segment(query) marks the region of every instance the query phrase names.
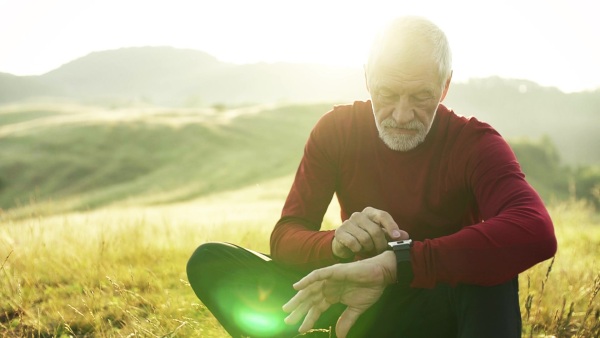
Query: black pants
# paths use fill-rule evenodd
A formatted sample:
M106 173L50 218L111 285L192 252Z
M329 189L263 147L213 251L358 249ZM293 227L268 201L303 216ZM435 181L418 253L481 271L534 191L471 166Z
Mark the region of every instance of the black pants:
M364 338L368 337L445 338L514 338L521 337L521 320L518 293L518 282L516 278L506 283L490 287L467 285L450 286L441 284L432 289L407 288L394 285L388 287L378 302L362 315L350 331L348 337ZM195 293L232 337L295 337L300 323L294 326L286 325L283 320L288 315L280 309L296 292L291 285L304 276L278 264L265 255L230 244L222 243L205 243L194 252L187 265L188 279ZM345 307L339 303L324 313L314 328L335 328L337 319Z

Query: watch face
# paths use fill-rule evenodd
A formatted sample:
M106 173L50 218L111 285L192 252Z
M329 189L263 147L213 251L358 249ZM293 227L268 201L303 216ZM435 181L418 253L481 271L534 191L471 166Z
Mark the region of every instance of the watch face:
M396 261L398 264L403 263L410 262L411 258L411 252L412 240L404 240L402 241L394 241L388 243L388 247L394 252L396 257Z
M408 239L410 240L405 240L388 242L388 247L392 248L392 249L396 248L397 249L406 248L410 248L412 244L412 240Z

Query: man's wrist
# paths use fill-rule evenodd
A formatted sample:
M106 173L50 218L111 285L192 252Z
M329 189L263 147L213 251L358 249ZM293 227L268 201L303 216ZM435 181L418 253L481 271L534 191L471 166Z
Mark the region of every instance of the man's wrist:
M387 284L393 284L397 282L397 267L395 254L391 251L385 251L380 255L382 258L382 264L386 272L386 276L385 278Z
M334 253L333 254L334 259L341 263L348 263L354 261L354 256L351 256L347 258L344 258L339 256Z

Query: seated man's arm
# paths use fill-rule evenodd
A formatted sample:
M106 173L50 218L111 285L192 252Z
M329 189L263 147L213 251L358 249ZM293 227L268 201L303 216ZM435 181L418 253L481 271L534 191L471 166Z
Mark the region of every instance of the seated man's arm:
M481 285L495 285L506 281L536 264L553 256L557 247L552 221L540 197L526 181L512 150L499 134L487 133L479 138L470 141L474 146L468 151L463 151L465 167L465 181L475 197L483 222L466 227L452 235L415 243L412 249L413 287L433 287L438 281L453 284L462 283Z
M338 175L333 156L333 152L338 146L334 133L330 114L325 114L317 124L313 130L306 144L303 156L283 209L281 218L277 223L270 237L271 254L274 259L283 263L305 271L333 264L338 262L332 251L332 242L334 235L334 231L320 231L322 220L334 194Z

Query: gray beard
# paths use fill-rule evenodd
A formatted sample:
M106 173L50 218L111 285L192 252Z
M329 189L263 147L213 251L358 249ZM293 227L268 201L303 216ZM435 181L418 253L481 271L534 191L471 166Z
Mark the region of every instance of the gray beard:
M427 129L419 120L414 120L406 124L400 126L391 118L386 118L381 124L377 124L377 128L379 133L379 136L382 140L391 150L405 152L415 148L424 141L427 134ZM413 129L417 131L417 133L413 135L405 135L399 134L386 130L386 127L393 128L401 127L407 129Z

